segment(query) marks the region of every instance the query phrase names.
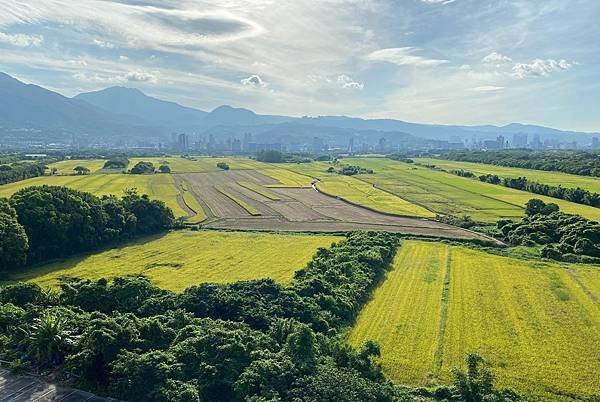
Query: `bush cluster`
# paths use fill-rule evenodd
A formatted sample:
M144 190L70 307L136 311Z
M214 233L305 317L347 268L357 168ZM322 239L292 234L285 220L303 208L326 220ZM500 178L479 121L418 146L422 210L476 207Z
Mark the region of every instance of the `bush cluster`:
M153 233L171 228L175 221L172 211L161 201L151 200L145 195L139 196L135 190L127 190L121 199L114 196L96 197L91 194L63 187L43 185L24 188L13 194L9 200L0 199L0 247L2 254L0 261L0 270L8 270L23 265L26 261L32 263L70 255L80 252L91 250L107 243L129 239L138 235Z
M546 204L542 200L532 199L527 203L526 216L522 221L516 223L509 220L498 221L497 226L506 241L514 245L543 245L541 252L541 257L574 262L591 262L596 263L600 262L600 224L577 215L572 215L560 212L557 204Z

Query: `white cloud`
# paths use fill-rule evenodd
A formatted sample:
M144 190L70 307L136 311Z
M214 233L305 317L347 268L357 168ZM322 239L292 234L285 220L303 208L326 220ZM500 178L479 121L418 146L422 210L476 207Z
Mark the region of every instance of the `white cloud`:
M37 47L41 46L44 42L44 37L41 35L14 34L7 34L0 31L0 43L3 43L19 47Z
M240 81L244 86L259 87L265 88L268 84L262 80L260 76L256 75L252 75L248 77L241 80Z
M509 57L501 54L497 52L493 52L483 58L482 61L487 64L499 64L512 62L512 59Z
M115 48L115 45L113 43L102 40L96 39L94 39L93 42L96 46L101 47L99 48L111 49Z
M120 55L119 58L120 61L126 61L130 59L128 57L124 55Z
M148 82L152 83L157 82L158 79L156 74L152 73L137 71L133 71L125 73L109 75L109 74L77 72L72 76L79 81L91 83L114 84L122 84L128 82Z
M145 72L137 71L133 71L126 74L125 77L127 81L134 82L156 82L158 78L157 78L156 74Z
M550 59L544 60L540 59L536 59L529 63L516 63L512 69L512 76L516 78L521 79L531 76L536 77L544 77L548 76L553 72L563 70L569 70L574 64L563 59L559 60Z
M505 87L497 86L485 85L487 86L481 86L473 88L472 89L473 91L482 92L496 92L505 89Z
M399 65L428 66L436 66L450 62L448 60L430 59L412 54L418 49L411 47L403 47L401 48L390 48L378 50L371 53L367 56L367 60L386 62Z
M356 89L361 90L364 88L364 84L362 83L357 82L348 76L349 75L342 74L337 77L337 82L342 88L347 89Z

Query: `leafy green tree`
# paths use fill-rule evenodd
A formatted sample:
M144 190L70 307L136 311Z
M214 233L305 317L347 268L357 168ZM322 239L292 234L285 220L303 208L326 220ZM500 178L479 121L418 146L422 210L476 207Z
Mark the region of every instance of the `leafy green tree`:
M27 251L29 247L28 239L24 228L18 221L16 211L5 198L0 198L0 271L7 270L21 266L25 264L27 257Z
M162 164L161 166L160 164L158 171L161 173L171 173L171 169L168 165L164 164Z
M152 174L155 172L155 168L153 164L151 162L141 161L140 161L131 169L130 173L133 174Z
M86 175L90 173L90 171L87 167L81 166L76 166L73 170L75 171L77 175Z
M16 210L19 222L24 228L29 240L29 261L39 261L68 255L77 252L89 250L100 244L102 239L108 218L99 199L90 194L63 187L45 185L28 187L18 191L10 199L11 204Z

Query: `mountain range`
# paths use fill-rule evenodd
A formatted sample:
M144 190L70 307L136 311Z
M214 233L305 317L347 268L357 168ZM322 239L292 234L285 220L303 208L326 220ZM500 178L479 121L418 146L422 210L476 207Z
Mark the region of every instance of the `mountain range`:
M173 132L184 132L224 137L239 137L246 133L252 133L259 141L275 141L287 143L310 142L316 135L334 143L347 144L350 136L360 141L375 142L382 137L397 142L419 139L447 141L452 138L471 139L490 139L500 135L508 136L516 134L540 135L541 139L589 142L592 135L598 134L558 130L546 127L514 123L504 126L470 126L421 124L389 119L366 119L341 116L295 117L257 114L250 110L223 105L209 112L150 97L137 89L121 87L113 87L93 92L83 93L71 98L35 85L24 83L4 73L0 73L0 143L38 140L55 141L68 140L78 136L101 138L118 144L136 140L167 140Z

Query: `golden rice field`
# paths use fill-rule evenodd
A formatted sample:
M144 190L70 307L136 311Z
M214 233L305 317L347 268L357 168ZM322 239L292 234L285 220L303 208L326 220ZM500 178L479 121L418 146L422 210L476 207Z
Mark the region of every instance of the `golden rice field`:
M129 158L130 162L129 169L140 161L145 161L153 163L156 168L163 164L167 164L171 169L171 173L198 173L218 171L217 163L224 162L228 164L230 169L241 170L264 168L269 166L259 162L246 158L239 157L237 158L210 157L193 156L190 158L185 158L174 156L168 157L153 157Z
M459 170L461 169L472 172L477 175L491 174L495 174L501 177L513 178L520 177L526 177L531 181L535 181L553 186L561 186L567 188L575 188L579 187L592 192L600 193L600 178L594 177L574 175L565 173L499 166L486 164L454 161L430 158L415 158L415 162L434 165L445 170Z
M435 214L428 210L403 199L393 194L381 190L366 182L347 176L338 175L326 177L321 181L316 184L317 188L324 193L336 196L351 203L361 205L381 212L406 216L429 217L434 218Z
M141 239L116 248L92 254L77 256L49 264L32 268L21 274L11 276L11 281L24 280L31 281L44 286L56 286L60 278L76 277L89 279L108 278L131 275L145 275L160 287L179 292L192 285L209 282L222 283L265 278L271 278L280 283L287 283L292 279L295 271L304 267L319 247L328 247L334 242L339 241L340 237L330 236L266 234L240 232L192 231L177 231L162 235Z
M29 186L44 185L65 186L78 190L92 193L97 196L109 195L113 194L118 196L122 195L125 189L137 188L139 194L148 194L151 198L164 201L173 211L176 216L187 216L186 212L180 207L177 201L177 197L180 193L174 182L173 176L166 174L144 175L112 174L92 174L94 175L72 176L42 176L0 186L0 197L9 197L18 190Z
M498 385L552 400L575 395L584 397L600 393L600 288L600 267L557 264L499 256L463 247L416 241L406 241L401 247L385 282L376 291L372 300L363 310L349 336L350 342L356 345L373 338L381 344L383 369L397 382L415 385L430 385L437 382L448 384L451 380L451 369L462 364L465 354L476 351L486 358L496 375ZM444 277L449 283L444 287Z
M95 173L101 170L105 164L106 160L94 159L88 160L66 160L53 163L48 165L49 168L57 169L56 174L61 175L72 175L76 173L73 169L78 166L85 167L90 170L90 173Z

